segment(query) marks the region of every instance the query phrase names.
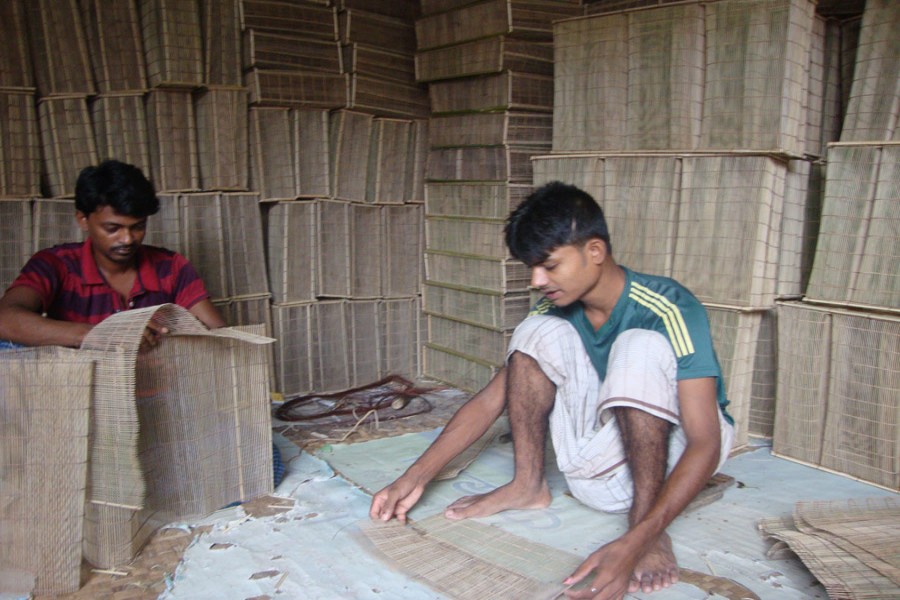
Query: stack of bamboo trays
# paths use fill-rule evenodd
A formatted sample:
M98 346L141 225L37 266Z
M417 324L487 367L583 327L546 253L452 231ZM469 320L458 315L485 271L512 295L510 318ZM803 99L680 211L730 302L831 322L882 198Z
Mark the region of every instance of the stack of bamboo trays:
M426 188L426 279L423 298L427 325L424 368L428 376L470 391L481 389L503 362L512 328L527 314L529 271L509 256L503 240L504 222L510 211L531 191L531 156L548 152L552 138L553 65L552 21L581 14L581 7L573 1L536 2L517 0L483 0L475 2L423 2L423 16L416 23L417 42L416 73L419 81L428 82L432 103L428 181Z
M809 0L687 2L595 13L587 17L557 22L554 27L556 58L553 155L534 158L535 186L557 179L578 185L593 195L607 213L616 261L637 271L672 277L686 285L706 305L731 404L728 410L737 422L735 446L747 444L749 434L771 436L774 416L776 368L776 301L801 296L809 276L820 201L823 147L836 136L835 116L840 110L840 29L816 14Z

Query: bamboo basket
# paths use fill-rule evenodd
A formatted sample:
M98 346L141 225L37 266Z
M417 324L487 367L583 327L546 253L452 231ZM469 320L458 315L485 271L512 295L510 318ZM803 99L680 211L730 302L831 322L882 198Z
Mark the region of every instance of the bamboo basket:
M268 294L269 290L266 272L266 263L262 222L258 195L250 193L224 193L219 196L222 204L222 227L224 231L225 247L225 254L222 259L227 268L227 289L230 296L240 297Z
M421 329L420 325L421 313L421 302L419 298L399 298L397 299L385 299L379 303L382 345L380 354L382 359L381 370L383 375L396 374L409 378L416 378L421 372Z
M95 140L100 160L114 159L135 165L148 175L152 173L147 122L143 92L123 94L101 94L94 98L90 105Z
M393 51L403 54L412 55L416 50L416 37L414 24L410 21L391 17L373 12L354 9L345 9L338 14L338 23L339 39L342 44L358 43L381 48L389 48Z
M382 208L384 240L384 254L381 261L382 275L382 295L387 298L407 297L420 295L424 272L424 244L422 206L409 205L387 205Z
M350 214L351 238L341 241L351 247L350 272L350 297L356 299L369 299L382 297L382 265L385 260L386 250L386 241L382 223L382 207L372 205L352 203L349 208Z
M4 196L17 196L28 197L40 195L41 157L41 139L39 131L34 92L0 91L0 193Z
M63 95L90 95L96 92L82 19L75 0L36 0L24 3L31 47L31 60L37 89L40 96Z
M334 197L349 200L365 201L368 176L369 159L374 116L355 111L341 110L331 114L330 132L331 168L334 178L332 186Z
M241 29L293 35L304 38L311 38L329 41L338 40L337 17L335 9L325 6L318 6L311 2L295 2L288 0L242 0L242 13Z
M488 384L500 366L482 360L456 353L426 341L423 346L423 374L427 377L450 385L467 392L476 393Z
M0 547L0 562L7 571L29 573L33 578L34 590L5 590L50 595L76 592L80 586L82 555L83 521L88 464L88 446L94 362L75 351L57 346L0 353L0 393L4 400L4 418L0 433L0 446L3 456L4 484L0 494L0 526L3 532L3 543ZM33 460L37 456L53 456L55 460Z
M181 2L177 0L139 0L140 16L148 79L151 86L171 86L191 88L201 86L204 82L203 50L199 6L193 2Z
M552 143L552 115L544 113L532 113L505 111L493 113L480 113L433 116L430 123L431 143L433 148L462 146L485 146L509 144L538 145Z
M415 28L419 51L462 43L468 41L498 35L510 35L514 37L544 41L552 41L552 21L582 15L581 6L566 2L515 0L485 0L476 2L445 12L425 16L416 21Z
M427 217L425 221L426 243L426 249L457 254L464 253L499 259L508 258L509 254L505 243L504 232L505 221L460 217Z
M245 68L254 67L267 70L291 70L320 72L338 74L344 72L341 48L337 41L312 38L301 38L296 35L278 34L250 29L244 32L244 56L243 63Z
M32 91L36 84L33 78L31 52L28 44L26 15L23 4L18 2L1 2L0 7L0 90L8 88L23 90L29 89Z
M411 146L408 156L409 163L408 170L410 174L410 186L405 197L406 202L423 203L425 198L425 189L426 169L430 144L429 119L413 119L413 126Z
M530 183L532 179L532 170L531 157L546 153L550 149L546 146L505 145L501 146L446 148L432 149L429 153L427 170L428 180L433 182L450 181L497 181L513 183Z
M251 104L260 105L289 106L311 108L334 109L344 107L347 103L348 95L347 82L342 75L323 72L274 70L252 68L245 73L245 85L249 88Z
M413 21L420 16L420 10L417 2L385 2L382 0L338 0L334 3L338 10L343 10L356 9L363 11L375 13L403 20Z
M328 200L316 200L317 216L317 243L319 250L317 267L317 293L319 297L329 297L346 298L351 296L351 246L348 242L352 235L350 211L350 203L342 201Z
M878 485L894 491L900 490L900 425L897 390L900 382L897 366L900 362L900 321L895 317L870 312L822 308L803 303L782 303L778 305L779 319L778 401L774 428L773 453Z
M249 109L248 133L249 137L249 166L248 182L249 188L260 193L262 199L292 199L298 195L292 129L293 119L290 109L282 107L266 107L254 106Z
M380 303L376 300L354 300L347 303L349 330L350 328L351 383L350 387L359 387L379 380L382 376L381 372L383 343L381 339L382 325L380 321Z
M267 222L267 251L269 284L275 302L283 304L314 301L316 297L316 287L318 255L319 249L316 243L316 207L314 202L278 202L269 208Z
M532 304L529 294L523 292L507 294L477 292L462 288L436 282L429 282L424 285L423 306L426 314L448 317L454 320L495 330L511 331L526 317Z
M508 71L500 73L469 78L444 81L434 81L429 84L429 93L433 114L438 115L448 113L476 111L511 110L541 112L551 113L553 109L554 85L553 77Z
M329 112L322 110L292 110L292 133L294 137L295 161L295 179L297 183L299 195L305 197L330 197L332 193L332 178Z
M415 151L413 145L414 123L410 120L375 118L373 122L372 139L367 170L368 178L365 200L372 203L389 204L402 204L409 194L411 186L413 161L409 155Z
M466 42L457 45L418 52L415 58L417 81L427 82L511 71L549 76L553 76L554 64L554 49L552 44L548 43L514 39L506 36L498 36L490 38Z
M200 0L200 23L203 34L204 80L206 84L216 86L238 86L242 84L242 60L240 18L242 7L242 0Z
M64 96L42 98L38 104L38 121L40 126L45 172L45 188L51 196L64 196L73 195L76 181L82 167L98 164L98 156L86 98L81 96L64 97Z
M347 76L349 96L346 108L369 112L383 116L402 118L427 118L430 111L427 89L419 84L408 84L375 77L366 76L356 73Z
M897 270L897 262L900 255L900 239L896 234L900 216L898 198L900 144L833 144L829 146L824 200L815 257L806 294L808 299L818 302L874 307L900 313L900 277Z
M34 251L32 213L32 200L2 197L0 201L0 289L6 290L20 272L26 261L30 258Z
M500 365L504 363L511 333L482 327L428 313L427 320L427 339L429 343L462 355L482 360L492 364Z
M276 340L274 347L275 359L275 378L274 391L278 391L286 397L307 394L313 390L311 353L312 353L312 333L310 316L312 303L276 304L271 306L274 336Z
M194 191L200 189L200 183L197 144L197 132L195 111L191 92L186 90L158 88L149 91L146 98L146 106L152 170L152 180L158 192Z
M136 3L111 0L82 0L80 4L94 77L98 91L102 94L129 91L144 91L147 87L145 57L142 45L140 21Z
M525 291L530 283L530 270L523 263L510 259L496 259L471 255L457 255L426 249L425 258L426 281L457 286L484 293L512 293Z
M357 43L342 45L342 72L350 74L357 74L378 79L385 79L398 82L407 85L415 85L415 62L412 53L400 53Z
M469 216L485 219L503 219L533 191L533 187L529 184L483 183L430 183L426 185L425 205L426 215L430 217L446 216L465 217ZM540 161L535 158L534 165L537 170ZM535 171L535 180L539 176Z
M900 140L900 87L897 82L900 71L900 60L898 60L897 31L900 26L900 6L889 0L870 0L866 4L862 19L852 83L840 140L848 142L860 142L886 140Z
M350 329L348 319L348 302L344 300L319 301L311 306L311 337L312 389L318 392L330 392L347 389L351 386L350 349Z
M32 254L40 250L60 244L84 241L84 235L75 218L75 208L73 199L62 199L36 198L32 207L32 219L33 231L31 236L33 243Z
M195 96L195 107L197 124L198 160L201 188L205 190L248 190L248 147L247 90L241 87L209 87Z

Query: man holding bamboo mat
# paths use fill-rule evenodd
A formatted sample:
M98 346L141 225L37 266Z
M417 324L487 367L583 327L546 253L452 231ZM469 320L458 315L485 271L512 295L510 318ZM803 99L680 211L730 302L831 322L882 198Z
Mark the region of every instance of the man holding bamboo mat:
M461 407L432 445L401 477L375 495L369 512L372 519L404 521L428 483L449 461L475 441L507 409L514 443L515 469L513 480L490 493L459 498L444 511L448 519L483 517L508 509L545 509L552 499L543 471L545 440L549 433L560 468L574 497L600 512L628 512L629 531L592 553L563 583L572 586L589 580L587 587L566 592L572 598L615 599L630 591L651 592L678 582L678 568L666 530L722 465L730 450L734 432L705 309L687 289L671 279L634 272L614 262L604 213L587 192L555 181L536 190L507 218L506 241L512 255L532 268L531 284L545 295L513 333L505 365L486 387Z

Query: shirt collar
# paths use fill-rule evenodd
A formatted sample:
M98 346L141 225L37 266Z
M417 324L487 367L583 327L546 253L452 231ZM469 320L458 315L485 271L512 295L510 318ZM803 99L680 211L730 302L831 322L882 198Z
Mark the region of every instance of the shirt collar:
M147 260L144 247L140 245L136 257L138 268L138 277L135 283L135 291L161 291L161 285L155 269L149 260ZM87 237L81 248L81 263L82 273L85 283L89 285L107 285L106 281L100 272L93 255L91 239Z

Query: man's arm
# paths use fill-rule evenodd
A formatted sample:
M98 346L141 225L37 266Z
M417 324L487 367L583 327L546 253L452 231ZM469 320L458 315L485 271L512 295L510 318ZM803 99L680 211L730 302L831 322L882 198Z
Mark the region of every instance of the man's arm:
M621 598L627 590L636 564L653 546L671 523L701 491L718 465L721 443L719 412L716 395L716 381L713 377L678 381L678 394L682 425L686 438L686 448L665 482L657 499L645 514L637 517L625 534L591 554L564 583L568 585L577 583L595 569L595 574L590 587L598 590L595 594L585 590L569 595L573 598L589 598L602 599Z
M39 294L34 290L26 286L17 286L9 289L0 300L0 338L19 344L30 346L58 345L77 348L93 326L89 324L63 321L42 317L42 303Z
M402 476L374 495L370 510L370 518L387 521L394 517L405 523L407 513L416 503L424 491L425 487L449 462L482 436L502 413L506 403L506 370L504 366L483 389L464 404L456 413L433 443L406 471Z
M214 329L226 326L226 323L217 307L207 298L193 305L189 310L197 318L209 329Z

